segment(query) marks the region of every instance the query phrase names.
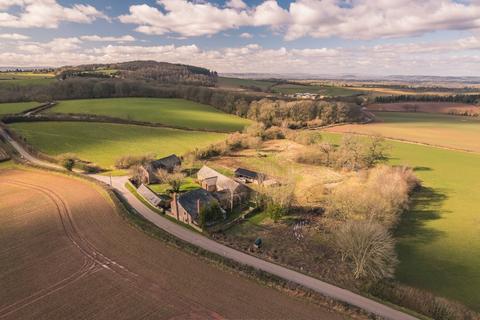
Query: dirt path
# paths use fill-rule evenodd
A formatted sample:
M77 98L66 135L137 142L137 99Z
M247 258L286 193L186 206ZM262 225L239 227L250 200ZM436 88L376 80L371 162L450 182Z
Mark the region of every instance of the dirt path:
M275 290L263 287L250 280L222 270L198 258L168 246L131 226L122 219L105 193L87 182L57 174L36 171L5 170L0 172L0 284L0 319L7 319L240 319L341 319L341 317L312 304L285 295Z

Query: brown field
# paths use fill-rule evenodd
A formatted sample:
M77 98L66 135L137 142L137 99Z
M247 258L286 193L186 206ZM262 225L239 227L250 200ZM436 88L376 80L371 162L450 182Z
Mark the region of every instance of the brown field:
M368 110L373 111L386 111L403 112L416 108L417 112L436 113L453 114L462 114L466 112L472 115L476 115L480 114L480 107L474 105L459 103L428 102L403 102L401 103L396 103L374 104L368 105Z
M284 318L297 319L338 319L342 318L312 303L289 296L273 289L263 287L253 281L221 269L199 258L174 248L143 233L124 220L116 211L114 204L104 191L87 182L57 174L14 169L0 171L0 318L11 319L219 319L223 318L276 319Z

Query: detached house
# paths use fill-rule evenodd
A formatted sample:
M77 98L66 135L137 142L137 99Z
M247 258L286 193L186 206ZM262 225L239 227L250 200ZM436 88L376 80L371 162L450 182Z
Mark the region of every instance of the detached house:
M146 164L141 166L140 169L142 172L142 183L147 184L157 183L158 179L156 178L155 174L157 170L162 169L171 172L177 167L181 166L181 159L174 154L171 155L157 160L155 160L150 162Z
M211 193L203 189L198 189L178 195L176 193L171 203L171 210L169 214L176 219L187 224L191 225L199 230L199 219L200 213L202 209L213 205L218 203L217 199L213 197Z

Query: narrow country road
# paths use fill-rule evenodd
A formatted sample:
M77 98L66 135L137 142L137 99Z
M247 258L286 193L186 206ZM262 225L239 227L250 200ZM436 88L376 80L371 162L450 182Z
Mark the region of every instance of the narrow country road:
M145 218L160 228L182 240L219 255L277 276L315 291L324 295L360 308L387 319L398 320L413 320L417 318L352 292L295 271L255 257L231 248L209 239L201 235L170 221L153 211L136 198L125 186L128 179L127 177L111 177L112 187L116 189L129 203L135 210ZM19 153L27 160L37 165L57 169L61 167L32 157L23 147L12 139L5 131L0 128L0 134L4 136ZM107 184L110 184L110 177L98 175L89 175L92 177Z

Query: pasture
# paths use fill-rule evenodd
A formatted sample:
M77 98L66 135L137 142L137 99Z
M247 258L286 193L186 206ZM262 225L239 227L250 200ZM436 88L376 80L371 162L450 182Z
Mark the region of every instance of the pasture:
M397 165L407 165L415 168L416 175L422 180L423 189L414 196L411 210L405 214L402 222L396 233L400 263L397 274L397 279L409 285L426 289L438 294L461 302L480 312L480 296L477 291L480 286L480 231L479 207L480 199L480 154L469 153L407 143L388 141L390 147L391 163ZM340 140L340 135L324 132L324 138L335 142Z
M480 118L476 117L468 117L428 113L383 112L374 112L379 121L371 124L363 125L358 124L339 126L328 129L328 131L334 132L368 134L380 134L385 137L402 140L417 142L436 146L440 146L448 148L480 152Z
M112 168L117 158L126 155L140 155L148 153L153 153L159 157L169 155L173 153L181 155L196 148L202 148L212 143L221 141L225 138L225 134L208 132L189 131L166 128L157 128L129 125L77 122L37 122L33 123L15 123L9 126L14 131L27 139L27 142L40 151L51 156L56 156L66 153L75 153L80 159L93 162L105 168Z
M220 87L229 88L244 88L255 87L259 88L263 90L267 90L268 89L277 83L277 82L274 81L262 80L244 79L238 78L222 77L218 77L218 84Z
M33 108L39 105L39 103L37 102L21 102L17 103L0 103L0 117L1 115L10 114L14 114L22 112L31 108Z
M248 120L232 115L224 113L210 106L182 99L139 98L111 98L107 99L91 99L62 101L48 112L55 113L88 114L113 117L131 120L150 122L163 124L169 126L206 130L228 132L232 132L241 130L252 122Z

